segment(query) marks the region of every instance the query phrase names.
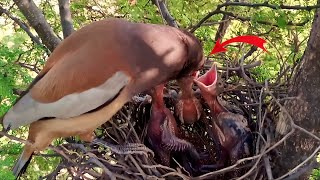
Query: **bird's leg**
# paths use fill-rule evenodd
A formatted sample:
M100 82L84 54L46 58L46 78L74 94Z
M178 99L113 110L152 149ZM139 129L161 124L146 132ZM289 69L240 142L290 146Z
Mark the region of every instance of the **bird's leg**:
M154 152L143 144L137 143L129 143L122 145L115 145L102 140L96 138L91 142L94 144L96 144L112 149L110 150L118 154L138 154L148 156L148 153L151 153L153 157L154 156Z

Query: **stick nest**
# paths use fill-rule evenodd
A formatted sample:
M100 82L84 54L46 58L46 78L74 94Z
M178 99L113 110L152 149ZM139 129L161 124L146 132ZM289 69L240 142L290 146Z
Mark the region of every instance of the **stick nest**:
M42 178L52 179L69 176L73 179L191 179L231 179L235 178L240 179L272 179L272 168L274 165L270 159L278 157L278 147L294 131L291 131L283 136L278 134L276 139L276 125L280 110L282 106L282 100L287 99L287 83L280 84L279 81L287 78L282 74L273 84L267 83L257 83L251 70L261 63L254 62L250 64L243 66L241 64L232 68L219 67L219 80L223 89L221 97L229 103L237 106L243 111L248 123L254 137L254 142L251 157L239 159L236 163L218 170L192 177L190 175L179 162L172 158L175 166L171 167L166 167L156 162L153 151L144 145L146 141L146 128L149 120L151 104L145 102L146 95L140 94L134 97L132 101L126 104L112 119L101 126L96 132L98 140L91 143L82 142L73 138L67 139L67 143L53 148L61 158L61 162L52 173ZM186 139L195 146L198 152L206 152L210 154L210 158L206 159L208 164L216 164L216 149L215 145L208 135L204 123L206 119L202 119L194 124L186 126L179 126L183 136ZM206 115L201 117L211 119L209 110L203 99L199 95ZM173 101L168 96L165 100L167 107L174 111ZM174 81L167 85L168 89L179 90ZM205 66L204 71L208 70L211 65L209 61Z

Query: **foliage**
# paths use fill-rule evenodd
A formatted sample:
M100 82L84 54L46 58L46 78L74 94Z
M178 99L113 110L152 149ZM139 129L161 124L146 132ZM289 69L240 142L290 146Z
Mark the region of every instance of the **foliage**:
M274 80L274 78L286 68L291 66L300 59L305 49L310 30L310 26L313 18L313 11L303 11L285 10L279 9L275 10L268 8L228 7L224 9L237 15L250 18L250 21L232 20L227 32L222 41L238 35L252 34L260 36L268 40L266 47L269 52L259 56L260 51L254 52L253 55L246 59L244 64L259 60L262 61L262 65L254 69L256 80L262 82L268 79ZM27 35L16 23L3 14L0 18L0 105L0 117L10 108L17 97L14 93L18 90L24 90L36 75L36 72L21 66L20 62L24 65L35 65L36 68L41 68L47 57L46 50L33 44ZM93 1L87 0L79 0L77 1L71 1L71 12L75 29L78 29L84 25L103 18L112 17L121 17L136 22L163 24L163 21L158 10L150 0L139 0L132 6L128 0L117 0L105 1L97 0ZM202 0L204 1L190 0L183 1L177 0L170 0L168 3L168 9L181 28L190 28L199 22L199 20L215 9L222 1ZM0 138L0 145L1 149L0 154L0 179L11 179L14 177L10 173L10 168L22 150L21 145L10 142L4 138ZM36 3L42 10L46 18L57 34L62 37L57 1L50 1L40 0ZM44 157L36 157L31 163L26 179L33 179L39 176L39 170L44 174L52 170L59 160L58 158L50 158L48 162ZM202 41L206 55L209 53L214 44L213 40L217 31L219 23L209 26L202 26L195 31L196 36ZM224 59L226 57L233 59L233 66L239 64L240 57L250 49L250 46L243 44L234 44L228 47L228 51L225 56L217 55L213 59L222 65L226 65ZM0 0L0 4L5 8L10 9L10 13L14 16L19 18L25 22L27 22L23 15L13 3L5 0ZM306 1L286 0L282 1L276 0L272 0L268 3L273 4L299 5L303 6L316 4L316 0ZM209 18L206 22L219 22L222 17L221 13ZM26 127L11 133L25 137ZM289 26L291 22L295 23L308 21L304 26ZM273 26L262 24L260 22L270 22L274 24ZM252 3L264 2L261 0L253 0ZM315 170L315 174L319 176L320 172ZM238 47L243 47L240 53Z

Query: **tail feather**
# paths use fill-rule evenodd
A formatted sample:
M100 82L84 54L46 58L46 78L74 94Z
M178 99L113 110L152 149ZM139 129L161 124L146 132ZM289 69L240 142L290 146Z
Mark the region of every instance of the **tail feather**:
M18 161L16 163L12 170L14 175L15 175L16 179L18 179L22 176L21 175L25 173L27 168L28 168L28 164L29 165L31 160L34 153L33 152L29 155L25 153L25 152L24 150L20 157Z

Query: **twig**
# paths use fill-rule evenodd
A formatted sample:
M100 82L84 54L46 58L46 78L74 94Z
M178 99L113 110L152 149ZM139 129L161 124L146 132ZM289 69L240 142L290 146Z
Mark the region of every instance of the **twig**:
M36 31L45 46L52 52L55 48L61 41L53 31L53 30L45 18L45 17L42 12L36 5L33 0L13 0L16 5L17 5L19 9L26 18L30 24Z
M19 138L18 138L14 136L10 135L7 133L3 131L0 131L0 136L1 134L0 138L1 136L5 136L11 140L13 140L24 144L31 145L32 145L29 141Z
M277 10L279 9L292 10L305 10L310 11L310 10L319 8L320 6L319 4L311 6L292 6L280 4L281 5L269 4L267 0L263 3L256 3L238 2L234 2L230 1L232 2L228 2L218 5L216 9L210 12L203 18L194 26L192 28L189 32L193 32L201 26L212 16L218 14L224 14L240 20L243 21L251 21L251 17L242 17L234 14L230 12L220 10L224 7L232 6L251 7L255 8L260 7L265 7ZM302 26L304 25L309 21L305 21L300 23L296 23L288 22L287 25L298 26ZM271 22L258 20L257 22L263 24L275 26L277 26L277 24Z
M320 6L319 4L310 6L301 6L297 5L293 6L281 4L280 5L272 4L271 4L267 1L266 1L262 3L256 3L238 2L231 2L233 1L225 3L217 6L219 7L236 6L250 7L254 8L261 7L266 7L277 10L279 9L294 10L302 10L311 11L309 10L320 8Z
M286 177L287 176L291 175L292 174L300 168L309 161L313 158L314 158L317 153L319 152L320 148L320 146L318 146L310 156L294 168L292 169L288 172L282 176L276 179L276 180L280 180Z
M245 71L243 66L244 60L244 55L241 59L240 57L240 63L241 75L243 79L244 79L251 84L258 87L261 87L261 85L255 82L245 74Z
M143 177L144 180L146 176L146 174L145 173L137 162L133 157L132 155L128 155L128 156L133 163L137 169L141 174Z
M161 176L167 179L166 177L171 176L176 176L180 177L185 180L189 180L191 178L189 177L188 177L181 173L175 172L171 172L167 173Z
M63 33L64 39L69 36L72 32L74 32L72 20L70 8L70 4L69 0L58 0L59 5L60 19Z
M160 164L154 165L144 165L143 163L142 167L151 169L154 168L159 168L172 171L176 171L174 169Z
M236 179L240 180L244 179L250 175L254 170L254 169L258 167L258 164L263 156L266 154L266 150L268 147L269 142L268 142L269 140L267 139L267 142L258 158L257 159L255 163L250 169L250 170L245 173L245 174L238 178Z
M95 158L96 157L95 155L91 153L87 153L90 158L89 161L90 161L95 164L102 168L107 175L108 173L109 178L112 180L116 180L116 177L115 176L108 168Z
M0 6L0 13L4 13L5 14L20 26L28 35L33 42L42 47L44 47L42 43L40 42L39 38L34 35L33 34L30 30L30 29L24 22L10 14L9 11L8 11Z
M319 167L319 163L315 161L312 161L311 163L303 168L301 168L294 173L285 178L284 180L295 180L300 178L300 176L306 173L312 169L318 168Z
M287 138L293 134L295 130L293 129L280 140L272 146L262 153L261 154L250 157L245 158L241 159L240 159L234 164L225 168L221 169L220 170L208 173L195 178L196 179L206 179L210 177L224 173L225 173L232 170L237 166L242 163L247 161L256 159L264 155L272 150L284 142Z
M284 108L276 98L270 91L267 87L266 91L273 99L280 108L287 116L288 117L290 122L291 128L300 130L301 131L319 141L320 141L320 138L307 130L303 128L302 127L295 124L294 121L289 113L286 109L287 108Z
M266 171L268 179L269 180L273 180L274 179L273 176L270 164L269 157L270 156L264 156L263 158Z
M255 61L255 62L245 65L243 65L243 69L250 69L261 65L261 61ZM240 65L239 67L231 67L225 68L227 67L219 67L221 66L217 67L218 70L229 71L240 71L241 69ZM206 69L210 69L211 67L211 65L205 65L204 68Z
M172 16L169 12L164 1L165 0L152 0L152 1L158 8L160 12L162 17L168 24L170 26L178 28L178 25Z

